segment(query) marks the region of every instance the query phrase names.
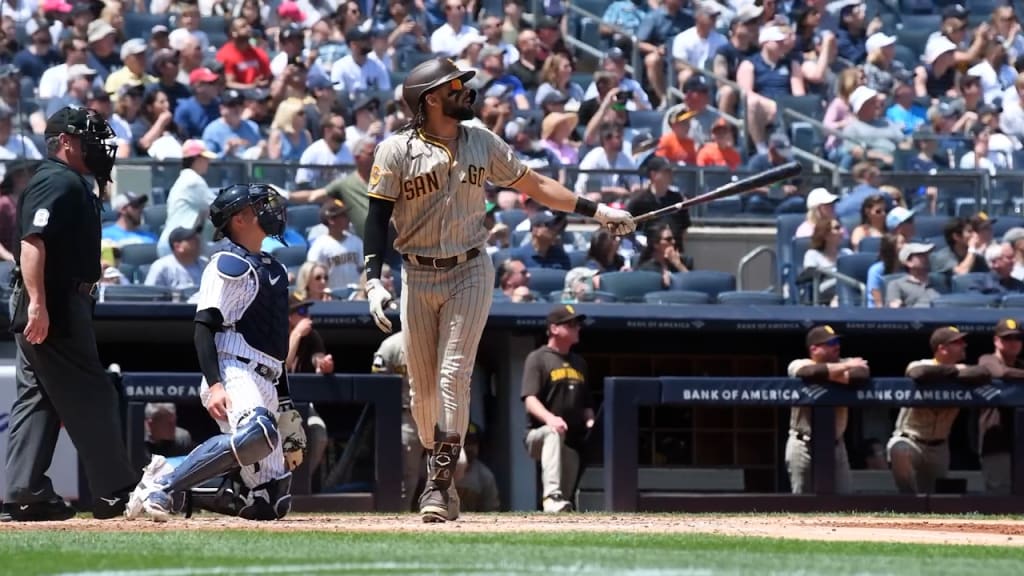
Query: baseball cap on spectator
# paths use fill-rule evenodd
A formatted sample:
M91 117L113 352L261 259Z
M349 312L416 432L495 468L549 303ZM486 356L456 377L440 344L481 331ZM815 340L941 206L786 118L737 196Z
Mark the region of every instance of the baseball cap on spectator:
M122 60L124 60L131 56L145 53L147 49L147 45L145 41L139 38L133 38L124 42L121 47L120 54Z
M193 85L200 83L210 83L218 81L220 77L207 67L200 67L193 70L189 73L189 83Z
M927 115L930 122L933 122L940 118L950 118L958 116L958 111L951 105L947 102L941 102L929 108Z
M535 20L535 27L537 30L550 29L558 29L559 25L558 21L551 17L546 15L542 15Z
M111 100L110 95L104 90L90 90L86 95L85 99L86 103L93 102L110 102Z
M851 109L855 114L859 112L863 106L865 104L878 96L880 94L875 90L863 85L857 87L849 97L849 102Z
M182 158L190 158L200 156L210 159L215 159L217 158L216 154L209 150L203 141L198 139L188 139L182 145Z
M730 27L740 24L746 24L760 19L763 14L763 7L752 3L748 3L739 8L730 22Z
M41 4L41 8L43 12L71 13L73 6L64 0L44 0Z
M769 137L768 144L769 148L774 148L778 153L785 154L790 151L791 145L789 138L784 133L776 132Z
M116 94L119 99L128 95L140 97L144 96L146 87L145 85L139 82L128 82L119 87Z
M637 154L656 148L658 140L650 131L638 131L635 135L631 143L632 145L632 153Z
M543 99L541 103L542 105L555 104L564 104L568 102L570 98L566 94L558 90L554 90L547 93Z
M613 60L617 62L624 62L626 58L624 51L618 47L612 47L603 55L602 61Z
M547 324L551 324L560 325L575 321L582 321L586 319L586 316L578 313L572 305L568 304L559 304L550 310L547 316Z
M105 38L110 35L116 35L116 31L109 23L104 20L95 20L90 22L87 29L87 38L89 43L97 42Z
M697 0L695 3L694 9L695 14L704 14L710 16L718 16L721 12L721 8L716 1L705 0Z
M915 213L913 211L901 206L896 206L889 211L886 217L886 225L887 229L892 230L896 228L914 217Z
M787 34L781 27L772 25L773 26L766 26L761 29L759 33L759 44L764 44L768 42L779 42L783 41L787 38Z
M897 39L896 35L890 36L880 32L876 32L869 37L866 42L866 48L868 52L879 50L885 47L890 46L895 44Z
M953 343L964 339L968 335L952 326L937 328L932 334L929 342L932 350L935 351L939 346Z
M830 204L837 202L839 198L838 196L828 191L827 188L819 187L810 191L807 197L806 202L807 209L810 210L816 209L818 206Z
M160 35L169 35L169 30L167 26L163 25L157 25L152 28L151 35L153 37Z
M641 166L641 172L646 173L671 169L672 164L666 159L660 156L652 155L647 158Z
M983 103L979 105L976 112L979 117L991 114L997 115L1002 113L1002 107L996 102L989 103Z
M1020 335L1022 334L1019 323L1014 319L1001 319L997 324L995 328L995 336L1002 338L1003 337L1014 335Z
M289 295L289 313L295 312L301 308L306 307L312 306L315 302L311 300L304 299L294 292Z
M228 106L244 104L244 95L239 91L231 89L233 90L226 90L221 97L221 104Z
M807 347L814 346L819 346L841 338L830 325L823 325L811 328L807 333L805 341Z
M505 140L510 141L523 132L527 132L530 127L530 120L523 117L515 117L506 124L504 131Z
M282 28L281 32L279 34L279 39L281 42L295 39L304 39L304 33L302 28L293 24L291 24Z
M530 221L531 227L535 227L547 226L557 221L557 218L550 210L543 210L531 216Z
M376 97L363 95L352 105L352 112L354 113L360 110L375 106L380 110L380 100Z
M969 15L967 9L961 4L955 4L945 7L942 11L942 20L952 19L967 20Z
M366 41L370 41L370 35L366 31L359 27L352 28L352 29L345 33L345 37L346 43Z
M141 195L131 191L127 191L116 195L111 199L111 209L116 212L127 206L142 207L148 202L148 196L144 195Z
M477 44L484 45L486 42L486 37L476 32L472 32L463 37L459 45L459 52L460 54L472 45Z
M480 59L482 60L489 57L496 56L504 56L506 50L500 46L490 45L486 45L481 51L479 55Z
M326 202L322 205L319 213L320 221L325 224L331 219L339 215L347 214L349 210L343 201L336 198Z
M108 266L103 273L103 280L115 280L120 281L125 278L123 273L119 269L114 266Z
M319 73L309 74L307 81L307 87L311 90L334 88L337 84L333 82L325 75ZM398 88L402 88L400 84ZM396 98L397 101L400 98Z
M708 81L703 75L695 74L688 79L683 85L683 92L687 93L695 91L700 92L709 92L710 88Z
M905 262L914 255L928 254L934 250L934 244L926 243L921 243L911 242L902 246L899 252L899 259L901 262Z
M81 2L77 2L72 5L72 8L70 13L72 17L84 15L93 15L92 7L89 3Z
M987 228L991 228L997 219L990 218L985 212L979 212L969 219L972 229L975 231L983 230Z
M97 74L96 70L91 68L85 64L74 64L68 68L67 74L69 79L93 76Z
M154 70L158 70L163 65L168 62L174 62L178 60L178 53L175 51L168 48L163 48L155 52L152 57L152 66Z
M1024 240L1024 227L1013 227L1006 231L1002 239L1002 243L1008 243L1012 245L1020 240Z
M938 58L945 53L954 51L958 48L955 44L943 35L939 35L931 38L926 45L923 58L924 64L932 64Z
M669 119L669 124L674 124L688 120L696 115L696 111L690 109L684 104L680 104L675 109Z
M305 14L296 1L286 0L279 5L277 10L279 18L293 20L297 22L303 22L306 18Z
M199 233L197 229L193 228L177 227L169 234L169 243L172 248L176 243L189 240L196 237Z
M259 87L255 87L242 91L243 97L246 101L261 102L268 100L271 96L270 93L267 89Z

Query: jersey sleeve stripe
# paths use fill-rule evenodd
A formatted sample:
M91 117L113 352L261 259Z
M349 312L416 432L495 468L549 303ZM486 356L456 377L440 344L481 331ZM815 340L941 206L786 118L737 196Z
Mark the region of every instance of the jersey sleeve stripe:
M527 166L522 173L511 182L504 186L506 187L512 187L523 179L530 171L530 170Z
M387 201L394 203L398 199L384 196L377 194L372 193L368 193L369 197Z

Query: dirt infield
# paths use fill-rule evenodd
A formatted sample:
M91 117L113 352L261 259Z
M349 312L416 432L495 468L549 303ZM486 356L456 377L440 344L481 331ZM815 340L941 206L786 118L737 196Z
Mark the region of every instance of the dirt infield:
M994 520L942 517L879 516L747 515L620 514L572 514L556 516L536 514L466 514L456 522L439 525L424 525L416 515L296 515L279 522L258 524L237 519L216 517L206 515L189 519L176 519L163 525L147 521L100 521L84 518L50 523L0 524L0 532L30 530L87 531L135 531L253 529L273 531L402 532L426 532L447 531L459 533L486 532L635 532L673 534L707 534L835 541L864 541L1012 546L1024 545L1024 521Z

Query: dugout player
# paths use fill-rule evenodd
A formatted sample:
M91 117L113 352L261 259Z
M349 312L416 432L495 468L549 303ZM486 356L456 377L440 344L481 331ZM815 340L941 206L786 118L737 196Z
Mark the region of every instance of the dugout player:
M995 494L1009 494L1011 482L1011 457L1014 440L1014 409L1005 407L984 409L981 413L979 419L980 454L981 466L987 492ZM1022 333L1019 323L1013 319L1003 319L997 323L993 337L994 353L980 356L978 365L987 370L993 379L1019 383L1024 381L1024 360L1020 356L1022 348Z
M570 352L571 347L578 343L581 326L585 316L577 313L572 305L562 304L554 307L547 316L547 344L530 353L525 361L521 395L529 418L525 442L530 455L541 463L543 491L542 507L545 512L557 513L572 510L573 490L580 464L580 458L586 433L594 424L593 396L586 380L587 367L583 358Z
M904 493L931 493L934 489L935 481L946 476L949 466L948 436L960 409L956 407L933 408L923 407L902 407L899 412L893 434L888 443L887 448L893 476L898 489ZM936 329L929 339L934 358L911 362L906 369L906 376L918 383L941 382L958 382L968 385L978 385L988 383L991 377L983 367L965 365L966 334L951 326Z
M94 517L104 519L122 515L130 490L139 477L130 462L122 437L118 395L99 360L92 322L95 288L100 276L101 202L84 176L92 175L105 190L114 162L113 131L95 110L63 107L48 119L45 130L47 158L38 168L20 198L17 213L19 245L15 246L16 266L11 304L11 327L17 346L16 370L17 398L12 408L10 433L6 461L6 490L1 521L68 520L76 512L57 494L45 472L50 466L62 423L79 452L92 495Z
M392 219L397 233L394 246L405 261L400 316L406 336L413 414L423 446L429 451L426 484L419 503L424 522L443 522L453 518L449 506L449 489L469 421L470 379L479 341L491 306L495 272L484 248L489 234L485 226L484 182L517 190L556 210L595 218L620 236L636 230L633 217L627 212L577 196L556 181L527 169L507 144L490 131L461 123L473 119L476 92L464 85L476 72L459 69L450 58L434 58L412 68L403 85L403 99L413 113L410 123L378 145L368 184L370 203L365 229L365 261L369 307L376 324L387 333L392 327L385 313L393 298L380 281L389 223Z
M289 347L289 302L287 268L259 248L268 236L280 241L286 226L284 199L267 184L234 185L222 190L209 208L215 239L228 238L222 250L214 254L204 272L198 294L194 341L203 378L199 399L223 432L203 442L175 467L158 455L147 465L124 513L129 520L145 514L157 521L165 521L182 506L178 496L188 492L186 500L203 509L253 520L274 520L284 517L291 509L291 472L301 463L306 442L301 418L293 408L289 395L285 363Z
M809 357L793 360L788 366L788 376L817 384L832 383L846 385L859 385L867 382L870 377L868 362L862 358L840 358L840 337L830 325L812 327L805 338ZM793 407L791 411L789 435L786 445L785 459L790 478L792 494L809 493L812 488L811 429L811 407ZM850 492L851 483L850 466L844 439L848 418L848 409L844 407L835 407L835 477L837 494Z

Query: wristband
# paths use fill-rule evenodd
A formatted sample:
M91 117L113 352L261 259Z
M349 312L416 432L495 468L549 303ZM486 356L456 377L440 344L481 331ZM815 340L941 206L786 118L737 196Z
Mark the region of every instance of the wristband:
M588 217L593 217L596 215L598 204L593 201L583 197L578 197L576 200L576 204L574 210L575 213Z
M382 273L382 259L376 254L367 254L364 258L364 265L367 281L380 278Z

